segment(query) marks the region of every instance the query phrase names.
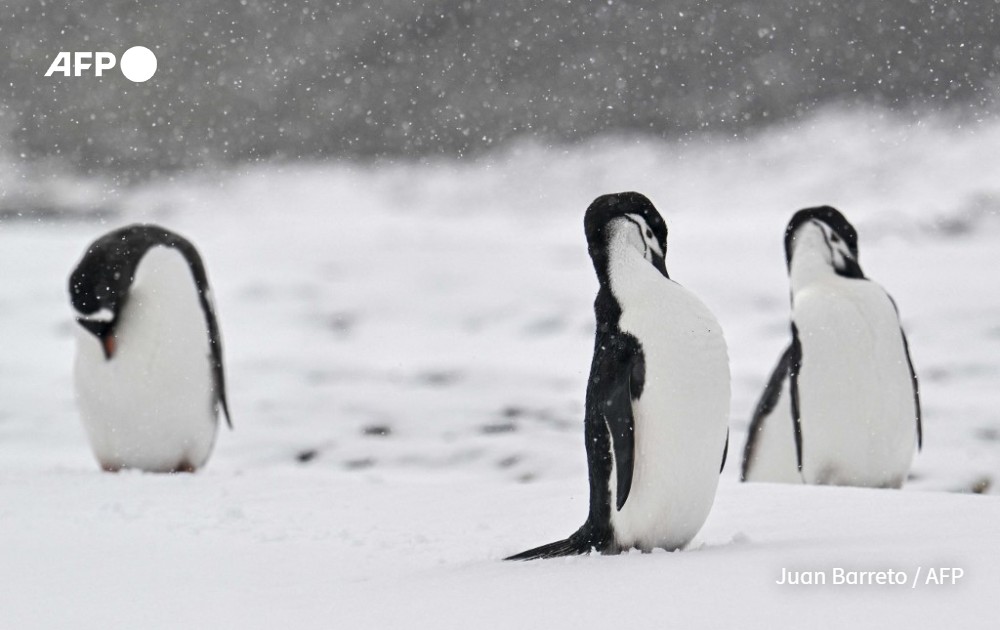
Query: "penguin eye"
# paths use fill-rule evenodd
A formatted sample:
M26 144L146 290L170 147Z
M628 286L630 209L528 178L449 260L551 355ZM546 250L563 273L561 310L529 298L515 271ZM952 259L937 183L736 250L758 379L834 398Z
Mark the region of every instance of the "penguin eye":
M648 238L652 238L653 235L650 229L648 227L645 231L646 237Z
M831 241L834 243L839 243L840 239L836 233L831 234Z

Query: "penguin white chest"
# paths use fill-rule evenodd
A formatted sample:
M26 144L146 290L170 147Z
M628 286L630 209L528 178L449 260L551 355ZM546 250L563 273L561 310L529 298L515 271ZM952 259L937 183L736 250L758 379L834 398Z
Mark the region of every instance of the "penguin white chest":
M635 441L633 480L628 498L621 510L616 510L615 469L611 476L611 522L618 547L681 549L693 539L706 519L714 501L728 428L730 379L727 350L721 328L715 317L695 295L664 277L648 264L631 269L629 280L611 284L623 308L619 327L639 340L645 362L645 381L641 396L633 402Z
M793 315L802 349L802 364L798 379L798 387L803 450L803 475L808 483L818 483L899 487L910 467L916 444L916 410L912 379L896 311L886 293L874 282L834 277L802 289L795 294Z
M139 264L126 302L120 311L115 332L115 355L107 360L96 337L78 329L75 380L78 407L94 454L105 469L134 468L152 471L169 471L203 466L211 451L217 430L217 412L206 320L190 268L182 255L171 247L151 247Z

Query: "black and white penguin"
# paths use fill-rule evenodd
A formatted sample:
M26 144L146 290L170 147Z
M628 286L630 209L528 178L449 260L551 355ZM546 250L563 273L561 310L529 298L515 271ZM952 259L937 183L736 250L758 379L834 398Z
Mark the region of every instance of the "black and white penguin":
M894 302L882 287L866 278L859 263L857 231L838 210L826 206L800 210L791 218L785 233L785 250L791 285L791 343L782 355L755 410L743 456L741 480L758 481L899 488L903 484L922 438L918 382Z
M217 431L219 406L232 427L227 403L220 333L204 265L195 247L183 237L156 225L133 225L110 232L91 244L69 279L69 293L78 324L75 385L79 411L94 454L104 471L131 468L154 472L192 472L203 466L211 454Z
M665 265L667 226L650 201L640 193L629 192L598 197L589 207L584 220L588 247L600 285L595 302L596 338L586 398L585 437L590 483L590 507L587 521L570 538L511 556L512 561L586 553L592 550L610 554L634 548L646 551L656 548L674 550L686 546L701 528L712 506L728 443L730 376L726 344L718 321L697 297L669 278Z

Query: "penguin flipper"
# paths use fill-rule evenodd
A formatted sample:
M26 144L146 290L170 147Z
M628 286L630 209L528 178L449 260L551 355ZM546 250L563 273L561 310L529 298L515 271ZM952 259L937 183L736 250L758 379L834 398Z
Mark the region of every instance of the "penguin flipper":
M915 408L917 440L918 451L922 449L923 436L921 411L919 391L919 382L910 356L908 340L905 334L901 329L902 340L913 385L913 389Z
M720 468L720 475L724 471L725 465L727 460L730 434L727 428L727 436L722 457Z
M605 423L610 434L617 478L616 489L616 509L620 511L628 498L632 483L634 468L635 430L633 402L641 396L645 379L645 360L638 341L630 336L625 336L625 342L618 347L612 360L616 362L616 368L611 372L617 375L614 383L609 389L603 412Z
M802 348L796 324L792 323L793 339L789 349L790 354L789 363L789 388L796 453L797 470L801 474L803 470L803 451L800 403L798 387L798 380L802 365Z
M794 342L785 349L772 373L757 405L749 428L742 461L740 477L741 481L746 481L756 446L756 442L763 430L764 423L774 410L779 401L784 382L790 377L791 366L794 358Z
M222 354L222 343L220 330L205 267L199 254L193 245L185 239L171 233L168 237L167 244L176 249L185 257L193 275L198 292L200 304L205 317L211 356L211 363L213 383L216 396L216 402L221 409L225 416L228 427L232 429L233 425L228 403L225 375Z
M905 332L900 324L900 330L905 354L913 385L916 421L917 441L918 451L922 450L923 433L922 426L922 418L919 391L919 382L913 364L910 353L908 341ZM899 318L899 311L898 306L892 296L886 294Z

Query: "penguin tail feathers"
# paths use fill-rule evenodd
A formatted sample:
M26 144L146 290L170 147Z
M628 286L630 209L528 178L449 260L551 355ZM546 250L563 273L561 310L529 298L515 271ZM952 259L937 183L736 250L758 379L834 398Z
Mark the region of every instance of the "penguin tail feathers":
M579 555L588 553L597 549L597 547L589 536L582 536L578 531L567 539L540 546L506 558L505 561L521 561Z

